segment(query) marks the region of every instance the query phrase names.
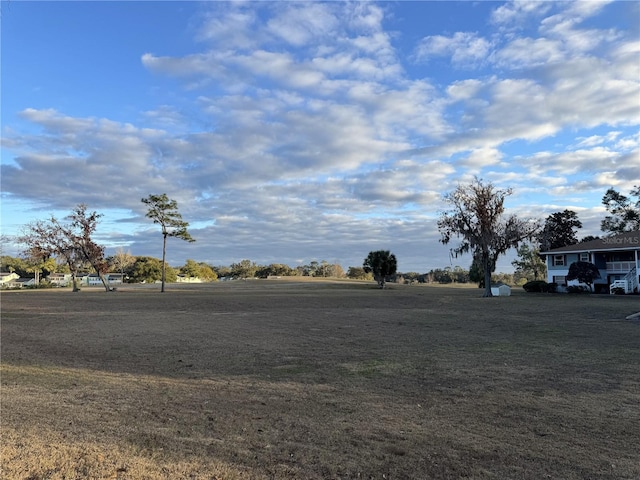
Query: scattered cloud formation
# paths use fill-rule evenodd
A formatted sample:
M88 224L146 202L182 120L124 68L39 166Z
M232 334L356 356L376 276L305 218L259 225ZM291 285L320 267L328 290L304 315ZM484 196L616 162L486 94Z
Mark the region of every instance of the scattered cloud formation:
M449 265L448 248L439 244L436 219L444 207L441 195L476 175L515 190L509 208L542 218L555 211L573 207L596 230L603 212L599 201L609 186L626 193L640 182L639 123L640 74L638 29L618 23L619 15L638 11L633 2L515 2L482 4L338 2L212 2L204 5L113 2L100 7L119 14L149 15L157 6L177 37L174 45L160 39L161 31L140 32L145 41L97 55L135 60L126 69L109 74L130 79L130 91L102 99L84 93L82 80L90 71L50 78L34 72L45 96L32 97L32 85L8 82L3 104L2 159L3 231L15 231L22 222L83 203L106 214L102 240L112 248L123 245L136 254L158 256L158 233L145 219L141 197L164 192L177 201L197 243L170 245L169 260L178 265L189 257L219 265L249 258L262 264L338 260L345 267L359 265L370 250L384 247L397 253L401 269L422 271ZM30 32L27 19L45 7L17 4L2 22L18 24L5 35L19 50L7 57L7 69L24 61L17 43ZM76 70L68 51L59 49L52 56L71 72ZM435 21L421 31L410 22L429 14ZM55 36L67 23L51 22L42 35ZM188 22L171 19L174 8L189 9ZM91 6L83 6L76 21L92 22ZM460 15L459 30L443 20ZM81 32L67 32L79 41L73 48L82 50ZM69 7L62 4L56 15L69 15Z

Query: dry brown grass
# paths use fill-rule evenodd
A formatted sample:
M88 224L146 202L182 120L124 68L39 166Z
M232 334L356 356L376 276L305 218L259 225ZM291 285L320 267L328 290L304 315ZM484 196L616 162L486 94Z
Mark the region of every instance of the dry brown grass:
M526 294L517 290L512 297L483 299L477 289L394 286L383 292L367 284L267 281L171 286L163 295L155 289L130 287L111 294L96 290L12 292L2 294L2 479L53 479L383 479L469 478L488 479L640 479L640 325L624 318L640 309L638 297Z

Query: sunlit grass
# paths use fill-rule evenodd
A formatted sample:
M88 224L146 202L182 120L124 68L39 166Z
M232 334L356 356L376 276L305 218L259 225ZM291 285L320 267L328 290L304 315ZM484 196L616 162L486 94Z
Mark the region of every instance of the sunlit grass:
M2 350L2 478L35 480L71 478L261 479L390 478L496 478L631 479L640 477L636 446L640 438L640 326L624 319L637 308L637 299L625 297L516 294L507 298L483 299L478 289L396 287L382 292L369 284L303 284L256 281L183 288L163 294L140 288L109 294L103 292L11 294L3 296Z

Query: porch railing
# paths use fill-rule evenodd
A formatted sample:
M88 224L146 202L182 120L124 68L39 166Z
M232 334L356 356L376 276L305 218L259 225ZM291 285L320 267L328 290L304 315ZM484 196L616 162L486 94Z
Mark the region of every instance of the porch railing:
M636 267L634 266L627 274L624 279L616 280L610 285L610 294L615 293L616 290L619 289L623 290L625 294L633 293L638 291L639 284L638 280L638 276Z
M619 261L615 262L606 262L606 269L608 273L627 273L632 269L636 267L635 261Z

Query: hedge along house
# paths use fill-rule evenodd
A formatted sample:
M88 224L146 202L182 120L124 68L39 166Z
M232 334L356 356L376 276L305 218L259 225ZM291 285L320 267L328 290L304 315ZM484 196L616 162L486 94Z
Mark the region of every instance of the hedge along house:
M612 292L616 289L620 289L627 293L637 293L639 289L640 257L640 231L633 231L617 235L558 248L540 253L546 256L546 261L548 276L547 282L563 286L568 286L566 278L571 264L580 261L593 263L598 269L601 277L594 281L594 290ZM571 281L569 285L579 285L578 281Z

